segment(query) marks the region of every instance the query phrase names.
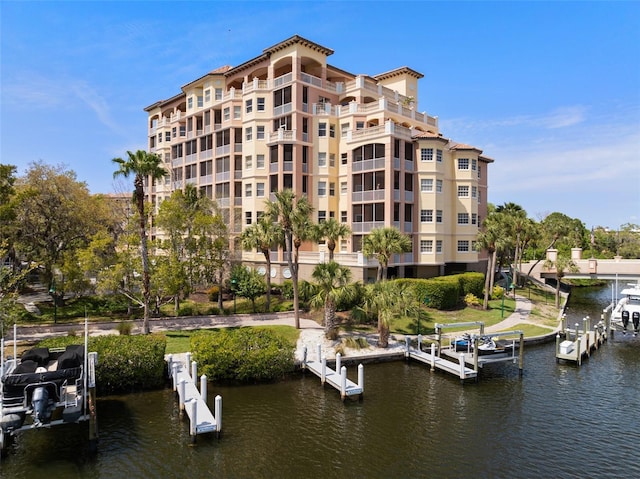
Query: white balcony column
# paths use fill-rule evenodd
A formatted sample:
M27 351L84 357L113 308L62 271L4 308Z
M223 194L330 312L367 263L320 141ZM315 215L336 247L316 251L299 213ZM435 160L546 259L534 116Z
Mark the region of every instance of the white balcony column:
M385 125L385 133L388 134L393 134L395 129L395 124L390 120L386 120Z
M230 98L234 98L235 96L235 87L231 87L229 91L230 93Z
M358 75L355 80L356 88L363 88L365 83L365 80L363 76L362 75Z
M259 87L259 79L256 77L254 77L253 80L253 86L254 90L257 90Z
M358 104L356 100L352 100L349 104L349 113L357 113L358 108Z
M387 106L387 101L385 97L383 96L379 98L379 109L384 110L386 110Z

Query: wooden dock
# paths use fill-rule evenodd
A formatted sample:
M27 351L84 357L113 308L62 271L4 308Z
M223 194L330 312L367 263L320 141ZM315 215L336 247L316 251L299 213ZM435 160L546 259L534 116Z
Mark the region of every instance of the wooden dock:
M565 340L561 342L561 336L559 332L556 336L556 361L564 360L574 362L578 365L581 365L584 357L589 357L592 351L597 350L602 343L607 340L607 329L602 321L598 322L591 330L589 327L589 317L583 319L584 328L581 333L576 322L575 329L564 329Z
M435 343L431 343L431 353L423 352L420 347L420 339L418 345L418 349L411 348L410 343L410 338L405 336L406 346L405 357L413 359L431 366L431 371L438 369L457 376L463 381L467 379L477 379L478 374L477 371L466 366L465 355L461 354L459 358L459 362L454 362L437 356Z
M215 416L210 410L207 404L207 378L203 374L200 379L200 391L196 388L195 379L197 375L197 363L191 360L191 353L168 355L168 367L172 377L173 389L177 392L180 406L180 414L186 413L190 423L190 433L193 443L198 434L209 433L216 433L219 437L222 427L222 399L220 395L216 395L214 404ZM191 364L191 370L188 369Z
M304 349L304 356L302 364L303 368L312 372L321 379L322 384L329 384L340 392L342 401L349 396L358 396L361 400L363 396L364 383L363 364L358 364L358 382L357 384L347 378L346 367L341 365L341 357L340 353L336 353L336 363L335 370L327 366L326 357L322 356L321 351L321 344L317 345L317 361L309 360L306 347Z

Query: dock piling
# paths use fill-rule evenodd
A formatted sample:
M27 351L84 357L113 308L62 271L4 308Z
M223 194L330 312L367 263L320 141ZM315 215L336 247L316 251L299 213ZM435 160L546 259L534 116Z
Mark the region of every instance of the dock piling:
M186 380L182 379L179 382L178 386L179 396L179 410L181 415L183 414L185 407L184 397L185 395L185 381Z
M191 363L191 353L187 351L186 356L185 364L187 368L187 374L189 374L189 370L188 369ZM194 379L193 376L192 379Z
M216 395L214 402L214 411L215 417L216 431L217 437L219 437L222 429L222 398L220 395Z
M326 378L326 357L323 356L321 360L321 383L324 385Z
M336 371L340 371L341 369L341 353L337 352L335 358L336 362L335 365L335 369Z
M464 353L461 353L459 358L460 372L460 379L463 380L465 379L465 358Z
M435 371L435 355L436 345L435 343L431 343L431 352L430 365L430 369L432 372Z
M340 367L341 387L341 399L344 400L346 396L346 389L347 375L347 371L345 366ZM336 372L338 369L338 367L336 367Z
M191 442L194 443L196 442L197 428L197 401L193 400L190 402L191 412L191 416L192 420L190 422L190 428Z
M196 383L198 375L197 374L197 363L196 361L192 361L191 364L191 377L194 382L195 383Z
M178 364L176 363L171 363L171 367L173 391L175 392L177 391L178 381Z
M200 394L202 398L205 403L207 402L207 376L203 374L200 378Z

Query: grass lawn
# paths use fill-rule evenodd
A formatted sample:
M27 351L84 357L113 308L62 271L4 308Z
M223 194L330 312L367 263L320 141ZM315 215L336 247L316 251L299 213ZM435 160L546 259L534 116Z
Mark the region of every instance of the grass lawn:
M167 340L165 354L172 354L189 352L191 348L190 343L191 335L201 331L202 330L190 330L186 331L169 331L165 333ZM262 329L269 330L277 334L293 345L295 345L299 336L300 331L291 326L279 325L272 326L256 326L251 328L254 330ZM208 329L209 332L215 333L216 329L210 330Z

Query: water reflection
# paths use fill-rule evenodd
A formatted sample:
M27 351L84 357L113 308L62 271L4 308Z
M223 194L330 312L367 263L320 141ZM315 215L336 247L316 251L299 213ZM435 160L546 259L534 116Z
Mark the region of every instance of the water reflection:
M216 393L223 396L223 438L202 437L191 447L186 423L180 419L171 390L107 398L99 400L100 440L98 455L93 459L85 453L87 432L71 427L23 434L0 468L0 478L189 478L210 477L235 478L356 478L453 478L640 477L640 469L635 458L636 445L640 443L638 398L640 338L616 336L579 367L572 364L555 364L554 344L526 347L524 378L519 378L517 364L497 364L485 368L480 382L461 385L459 380L415 363L398 362L365 366L365 399L341 401L334 388L321 388L318 377L308 375L270 385L231 387L209 387L210 406ZM597 293L595 302L572 301L569 314L580 317L601 308Z

